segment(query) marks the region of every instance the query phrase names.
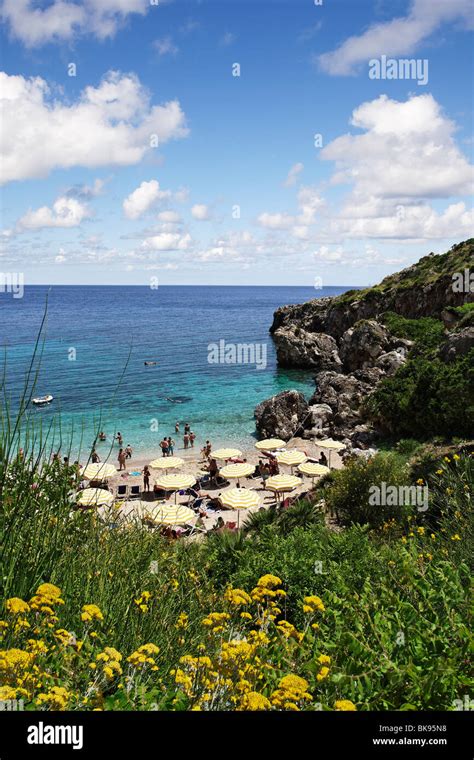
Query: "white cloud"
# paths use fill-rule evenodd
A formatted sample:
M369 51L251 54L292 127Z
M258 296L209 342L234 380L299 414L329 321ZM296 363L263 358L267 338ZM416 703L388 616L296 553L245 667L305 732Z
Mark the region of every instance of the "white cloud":
M142 247L145 250L165 251L182 250L187 250L192 242L191 236L187 233L182 235L178 233L163 232L159 234L148 238L143 242Z
M160 56L169 55L175 55L178 53L179 49L173 42L170 36L164 38L158 39L153 42L153 46Z
M225 47L229 46L234 42L236 38L235 34L234 34L230 32L225 32L219 40L219 45L223 47Z
M106 183L104 179L96 178L91 186L87 185L76 185L70 188L66 191L66 195L80 199L84 199L85 200L97 197L102 194L103 189Z
M39 46L51 42L58 42L72 39L79 35L91 34L101 39L113 36L129 14L145 15L151 7L149 0L83 0L79 3L68 0L55 0L46 8L40 8L34 0L3 0L2 13L3 20L8 24L12 35L29 47Z
M47 227L60 228L70 228L79 226L84 218L90 217L90 214L86 206L74 198L68 197L60 197L54 203L52 209L46 206L41 207L36 210L29 210L19 221L19 226L24 229L39 229Z
M285 213L273 213L273 214L265 212L259 215L256 221L263 227L271 229L286 229L294 223L295 219L293 216Z
M322 246L313 253L314 258L319 261L330 262L334 262L341 261L343 256L343 250L341 246L338 247L332 250L326 246Z
M323 70L332 75L347 75L353 73L359 64L365 63L371 58L382 55L395 56L409 54L415 51L418 45L426 40L440 25L461 19L472 26L472 0L413 0L409 14L389 21L372 25L363 34L350 37L334 50L319 56L318 60Z
M293 186L296 182L299 174L300 174L304 167L304 166L300 161L291 167L286 178L284 182L284 186L289 187Z
M305 186L300 189L298 193L298 203L300 210L300 214L297 219L299 223L304 225L313 224L316 222L316 214L324 207L325 202L316 189L310 186Z
M372 101L364 103L353 112L351 124L365 133L356 135L346 134L336 139L323 148L320 155L322 159L335 161L337 170L332 179L333 183L354 183L354 197L366 199L371 197L386 198L448 197L453 195L470 193L473 174L472 168L457 147L453 138L456 125L444 116L439 105L432 95L414 96L402 102L389 99L385 94Z
M159 212L158 217L161 222L172 224L180 223L181 219L180 215L176 211L170 210Z
M199 221L204 221L209 220L210 214L208 206L204 204L196 204L192 206L191 211L193 218Z
M179 102L175 100L161 105L151 106L149 94L134 74L123 74L113 71L108 73L96 88L87 86L74 104L62 103L51 98L47 83L39 77L27 79L22 76L10 76L0 71L0 87L2 102L2 134L1 139L2 173L4 182L44 176L54 169L77 166L92 167L111 165L130 165L140 162L149 148L151 135L157 135L160 143L185 136L188 132Z
M171 196L171 191L164 191L160 189L159 182L155 180L145 181L123 201L123 210L126 217L132 220L138 219L156 203L161 200Z

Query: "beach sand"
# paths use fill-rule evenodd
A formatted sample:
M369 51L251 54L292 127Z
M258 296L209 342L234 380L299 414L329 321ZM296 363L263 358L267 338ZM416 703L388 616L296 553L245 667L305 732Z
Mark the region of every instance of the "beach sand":
M213 512L203 519L205 527L209 531L214 525L220 515L225 522L244 525L249 513L256 511L261 507L268 508L275 503L275 496L272 491L264 490L260 479L251 479L243 478L239 481L241 486L255 490L260 494L261 498L259 506L246 510L234 510L224 509ZM115 494L118 485L124 483L128 485L139 484L143 489L143 467L155 458L162 458L161 450L157 450L156 455L147 457L137 456L127 460L126 470L121 472L117 471L116 475L109 479L109 487ZM201 447L187 448L174 446L174 455L183 459L185 464L178 468L169 470L168 474L176 473L197 475L207 465L200 452ZM316 442L295 437L287 447L305 452L310 459L318 459L322 450L328 457L328 451L322 449ZM295 467L293 473L303 479L302 484L289 494L285 493L281 498L292 497L309 490L312 483L312 479L299 473ZM257 465L260 459L266 459L256 448L244 450L243 455L249 463ZM236 481L232 480L229 486L215 488L203 489L203 493L215 497L236 485ZM341 458L336 451L331 451L331 469L340 469L343 465ZM118 451L118 446L114 446L109 457L102 460L118 466L116 459ZM150 488L161 474L165 474L163 470L151 469ZM280 464L280 474L291 474L291 467ZM188 496L177 495L177 503L187 504ZM219 467L225 466L225 461L218 461ZM150 500L150 507L159 502ZM174 495L168 501L174 504ZM147 500L146 494L143 498ZM137 472L141 474L132 474Z

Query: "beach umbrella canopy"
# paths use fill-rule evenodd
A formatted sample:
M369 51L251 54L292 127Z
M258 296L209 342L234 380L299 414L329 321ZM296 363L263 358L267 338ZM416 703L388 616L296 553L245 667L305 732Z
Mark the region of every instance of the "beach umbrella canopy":
M164 475L157 478L155 482L158 487L168 491L175 491L175 502L177 498L177 491L192 487L196 482L196 477L190 474L181 474L177 473L177 474Z
M342 449L346 448L345 444L330 438L326 439L319 441L317 441L317 445L322 448L329 449L329 464L330 466L331 454L332 450L336 451L340 451Z
M233 488L223 492L219 498L223 506L224 506L230 509L246 509L258 506L260 499L258 493L252 490L243 488Z
M283 440L274 438L275 439L265 439L256 443L255 448L262 450L270 450L268 451L279 449L286 445Z
M99 463L90 463L81 469L81 473L84 478L88 480L105 480L116 475L117 471L114 465L111 464L98 462Z
M164 457L156 459L149 463L149 467L153 469L162 469L166 470L180 467L184 464L184 460L181 458L172 456L170 457Z
M315 442L319 447L338 451L339 450L346 448L345 444L330 438L326 439Z
M114 501L114 497L112 493L104 489L87 488L77 494L77 501L76 503L82 506L110 506Z
M164 504L144 511L143 518L145 519L149 519L158 525L185 525L196 518L195 512L191 509L183 505L174 504Z
M211 453L211 456L216 459L221 459L226 460L235 457L241 457L242 453L240 450L231 448L223 448L215 451Z
M245 462L243 463L238 463L227 465L220 469L220 475L226 478L237 479L251 475L255 470L255 465Z
M271 477L267 480L265 485L267 489L271 490L277 493L282 493L290 491L302 484L302 479L292 475L284 475L280 474Z
M294 466L302 464L307 458L306 454L296 449L283 452L276 453L276 457L279 464Z
M330 468L317 463L309 462L305 462L298 467L298 470L304 474L314 478L318 476L321 476L330 472Z

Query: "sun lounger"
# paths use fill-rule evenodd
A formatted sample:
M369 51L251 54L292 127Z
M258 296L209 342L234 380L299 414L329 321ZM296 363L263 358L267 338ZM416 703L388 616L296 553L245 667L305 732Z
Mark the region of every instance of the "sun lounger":
M116 499L119 500L123 500L127 498L128 490L128 485L124 484L120 484L117 486Z
M129 498L132 499L139 499L141 494L141 488L139 484L135 484L130 486L129 494Z

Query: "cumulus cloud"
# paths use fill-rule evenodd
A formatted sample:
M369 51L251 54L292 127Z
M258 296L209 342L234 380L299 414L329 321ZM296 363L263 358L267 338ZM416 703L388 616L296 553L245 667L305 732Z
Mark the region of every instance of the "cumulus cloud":
M152 180L148 182L145 181L123 201L123 210L126 217L133 220L138 219L155 204L160 201L171 196L171 192L160 189L159 181Z
M470 193L472 188L473 169L455 144L453 137L455 126L442 112L441 108L431 94L410 97L407 101L393 101L385 95L359 106L352 114L351 124L365 132L356 135L346 134L329 143L320 153L322 159L335 161L337 169L332 178L332 183L354 183L354 197L367 199L373 196L377 198L392 198L449 197L453 195Z
M162 232L157 235L148 238L143 242L142 247L144 250L165 251L180 251L188 249L192 241L191 237L189 233L183 234L166 232Z
M166 210L159 213L158 217L161 222L171 224L177 224L181 222L181 218L179 214L173 210Z
M199 221L204 221L209 220L210 214L208 206L204 204L196 204L192 206L191 211L193 218Z
M472 0L413 0L408 15L396 18L390 21L371 25L363 34L350 37L334 50L319 56L318 60L322 69L331 75L348 75L353 73L361 63L365 63L371 58L383 55L394 56L410 54L438 28L443 24L459 20L465 22L468 26L472 26Z
M52 208L45 206L39 208L35 210L29 210L19 221L19 227L23 229L39 229L47 227L60 228L70 228L79 226L83 219L89 217L90 213L87 207L75 198L67 197L60 197L54 203Z
M111 165L130 165L140 162L149 148L151 136L156 135L160 144L172 139L183 137L188 133L183 112L178 101L170 101L162 105L151 105L149 94L135 75L110 71L97 87L89 86L84 89L75 103L63 103L52 98L47 83L39 77L25 78L0 72L0 84L2 115L2 131L0 147L3 182L46 176L53 169L77 166L92 167Z
M285 213L272 213L264 212L258 216L257 221L260 226L270 229L286 229L294 223L295 219L293 216Z
M4 22L8 24L11 34L29 47L40 46L47 43L71 40L79 35L91 34L101 39L114 36L120 26L129 14L145 15L151 7L149 0L82 0L75 2L68 0L55 0L45 8L40 8L34 0L3 0L1 11Z
M304 167L304 165L300 162L293 165L290 169L286 178L284 182L284 186L289 187L295 185L299 174L300 174Z

